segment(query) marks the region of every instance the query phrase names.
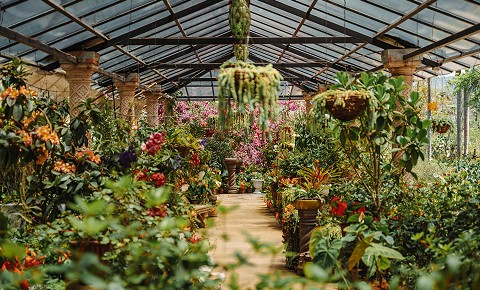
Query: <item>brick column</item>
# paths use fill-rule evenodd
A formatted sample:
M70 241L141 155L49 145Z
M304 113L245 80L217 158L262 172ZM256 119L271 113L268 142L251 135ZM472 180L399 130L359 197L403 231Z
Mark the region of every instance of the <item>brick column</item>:
M142 115L144 108L146 104L146 99L135 99L134 102L134 109L135 119L138 121Z
M68 53L77 57L77 64L60 60L61 67L66 73L66 78L69 84L70 90L70 98L69 102L70 108L70 115L71 119L75 118L79 113L80 111L77 107L83 103L86 99L90 97L91 89L91 76L98 68L100 55L98 53L91 51L76 51Z
M303 91L302 94L303 94L303 98L306 104L306 114L308 115L310 111L313 106L312 102L311 102L313 98L314 94L314 93Z
M388 49L383 51L382 50L381 58L385 68L388 69L392 76L392 77L396 77L403 76L408 88L404 91L404 95L406 96L410 95L413 79L413 75L421 63L422 57L421 55L417 56L405 61L403 60L403 56L415 50L416 49Z
M118 80L114 80L114 84L119 92L120 102L119 116L124 119L129 123L132 123L134 116L134 102L135 90L138 86L139 82L139 77L137 73L130 73L126 78L125 82Z
M152 88L144 93L146 97L146 104L147 122L150 127L158 127L159 123L159 114L158 116L159 101L162 97L162 91L161 86L156 85Z

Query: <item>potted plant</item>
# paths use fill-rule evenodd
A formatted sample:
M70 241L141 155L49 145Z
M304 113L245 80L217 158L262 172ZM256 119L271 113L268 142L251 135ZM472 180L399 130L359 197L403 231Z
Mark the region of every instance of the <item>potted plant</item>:
M369 92L369 110L362 114L356 122L346 122L334 120L327 116L319 104L323 96L319 96L313 110L315 115L336 138L339 146L354 172L356 177L364 187L375 209L377 218L381 217L386 208L384 204L386 199L407 172L416 178L413 168L417 163L419 159L424 159L423 148L428 142L427 131L432 121L422 119L420 115L420 95L413 91L408 95L403 92L408 88L403 77L389 78L382 73L374 74L363 72L357 80L350 78L345 82L345 72L337 74L341 86L356 83L354 87L359 90Z
M252 184L255 190L253 193L259 194L261 192L264 181L263 176L261 173L257 172L252 172L251 177L252 177L251 182L252 180Z
M452 126L453 126L453 122L447 117L446 116L444 117L439 117L432 119L432 127L435 131L436 132L442 134L447 133Z
M356 119L367 108L371 95L372 95L370 91L366 90L351 79L346 72L339 72L336 79L338 83L330 87L328 91L322 93L315 96L313 101L327 110L335 118L342 121L350 121Z

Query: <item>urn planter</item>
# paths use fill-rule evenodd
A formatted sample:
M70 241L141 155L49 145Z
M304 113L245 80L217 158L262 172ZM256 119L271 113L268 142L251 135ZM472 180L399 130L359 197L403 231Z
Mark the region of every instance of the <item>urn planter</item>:
M257 194L261 194L261 192L264 181L263 179L252 179L252 183L254 188L255 188L255 191L253 193Z

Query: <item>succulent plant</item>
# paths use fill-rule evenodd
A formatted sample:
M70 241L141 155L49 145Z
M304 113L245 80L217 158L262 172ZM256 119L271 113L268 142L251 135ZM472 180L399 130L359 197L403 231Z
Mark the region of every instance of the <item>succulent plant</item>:
M251 18L249 9L248 4L245 0L233 0L229 12L229 20L230 28L234 37L238 39L245 39L248 35L250 26Z

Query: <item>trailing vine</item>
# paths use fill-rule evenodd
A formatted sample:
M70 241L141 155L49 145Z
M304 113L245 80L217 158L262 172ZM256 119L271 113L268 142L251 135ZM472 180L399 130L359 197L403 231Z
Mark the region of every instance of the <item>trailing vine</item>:
M268 131L268 119L278 119L278 93L282 77L280 73L270 65L263 67L257 67L250 63L240 61L236 62L227 61L222 65L218 76L219 92L219 122L221 127L225 127L231 125L235 118L243 118L248 113L250 113L250 124L253 124L254 119L252 114L258 108L258 125L264 131Z

